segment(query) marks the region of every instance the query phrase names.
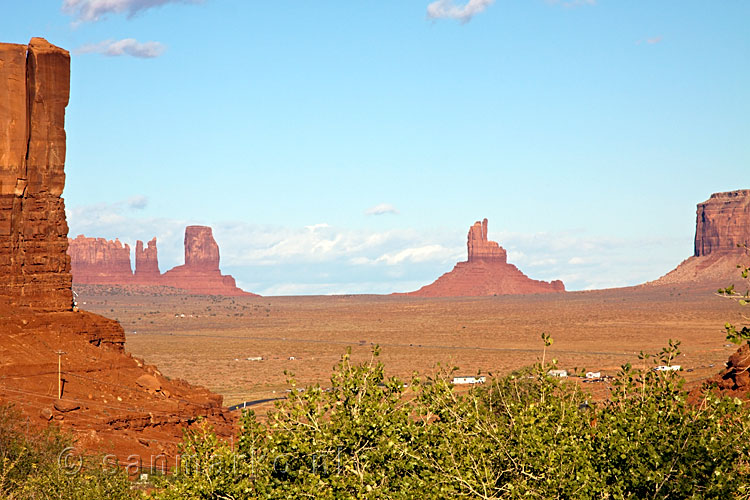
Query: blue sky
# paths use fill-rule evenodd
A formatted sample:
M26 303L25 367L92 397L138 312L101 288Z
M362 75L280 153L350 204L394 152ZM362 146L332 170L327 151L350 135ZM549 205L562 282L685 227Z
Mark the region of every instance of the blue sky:
M750 154L750 3L744 1L484 0L459 1L387 0L366 2L218 0L32 0L28 2L6 1L0 6L1 41L22 43L40 35L72 52L71 102L67 110L68 148L66 198L71 233L133 241L158 236L161 271L181 263L182 232L186 224L211 224L222 251L222 267L247 289L265 294L380 293L414 289L431 281L465 257L465 235L472 222L488 217L490 237L509 250L509 260L535 279L562 279L571 290L634 284L659 277L692 253L696 206L713 192L746 188Z

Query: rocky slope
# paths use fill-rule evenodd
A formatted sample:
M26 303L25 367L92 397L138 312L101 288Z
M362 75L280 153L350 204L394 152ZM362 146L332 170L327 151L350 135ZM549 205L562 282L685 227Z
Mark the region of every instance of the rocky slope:
M737 266L750 264L750 259L744 246L750 242L750 190L738 190L712 194L708 200L697 205L694 255L685 260L673 270L657 280L646 285L697 284L711 286L725 286L739 281L740 275Z
M119 240L109 241L98 238L90 238L80 235L71 240L68 252L71 256L73 284L88 284L155 287L171 287L198 294L233 296L251 296L255 295L238 288L233 277L228 275L222 275L219 268L219 248L214 238L210 227L202 226L188 226L185 231L184 247L185 263L162 274L159 271L157 241L154 237L144 249L142 240L137 241L135 251L135 272L131 272L130 246L121 244Z
M746 400L750 391L750 345L744 344L729 358L725 370L709 380L710 383L715 383L719 389L725 393L741 397Z
M515 266L507 262L507 253L498 243L488 240L488 222L485 218L482 222L477 222L470 228L467 239L468 260L457 263L453 270L445 274L433 283L406 295L426 297L477 296L565 292L564 284L558 280L547 282L530 279Z
M0 403L16 405L33 425L42 426L51 422L75 434L77 448L115 454L122 462L134 454L147 465L150 457L173 460L184 429L203 417L216 426L222 436L232 432L232 421L222 406L222 397L178 380L167 380L154 368L124 353L125 334L119 323L90 313L73 311L66 221L63 201L65 146L64 114L68 99L70 58L68 52L36 37L28 45L0 44L0 261ZM113 255L114 271L127 275L131 267L120 257L128 247L99 240L83 255L84 260L95 261L102 255Z

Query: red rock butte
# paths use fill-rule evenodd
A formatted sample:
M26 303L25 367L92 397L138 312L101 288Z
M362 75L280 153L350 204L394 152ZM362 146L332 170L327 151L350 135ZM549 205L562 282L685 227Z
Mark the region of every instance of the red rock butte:
M736 190L732 191L712 194L708 200L697 205L696 216L696 228L693 255L684 261L668 274L648 284L663 285L693 283L727 286L741 278L737 266L749 264L746 247L750 242L750 190Z
M66 137L64 128L65 112L69 97L70 54L40 38L33 38L28 45L0 44L0 237L0 294L9 297L12 304L55 310L71 309L72 295L70 286L69 261L65 253L68 228L65 217L64 202L61 196L65 181L64 166L66 151Z
M73 308L65 208L61 195L65 182L64 168L66 147L64 123L69 94L70 53L38 37L26 45L0 43L0 236L0 351L4 354L0 370L0 404L14 404L32 427L45 426L51 422L74 434L77 447L116 454L121 460L136 453L143 457L164 452L173 464L182 431L203 417L216 426L225 437L231 434L230 418L222 406L222 397L182 381L166 379L158 370L124 352L125 334L119 322ZM126 276L130 273L129 248L118 241L93 240L90 246L78 249L76 255L87 263L110 255L110 274ZM97 269L83 265L84 274L97 275ZM58 370L62 365L63 384L59 388Z
M488 239L488 222L486 218L481 222L476 222L469 230L467 238L468 261L457 263L453 270L443 275L434 282L406 295L424 297L480 296L497 295L512 295L565 292L563 281L556 280L551 282L540 281L531 279L524 274L514 265L507 263L507 252L497 243Z
M185 263L161 274L159 270L156 238L150 240L145 249L142 241L138 240L135 249L135 272L131 271L130 246L121 244L119 240L110 241L99 238L91 238L80 235L69 241L69 252L71 259L73 284L159 286L166 286L197 294L232 296L251 296L255 295L237 288L234 277L227 275L222 275L219 268L219 248L213 236L211 228L206 226L188 226L185 231L184 246L184 255Z

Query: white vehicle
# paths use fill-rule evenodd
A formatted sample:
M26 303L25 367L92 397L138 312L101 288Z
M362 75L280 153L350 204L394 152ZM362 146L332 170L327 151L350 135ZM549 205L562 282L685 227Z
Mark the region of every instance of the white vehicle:
M654 368L654 371L678 371L681 369L681 365L661 365Z

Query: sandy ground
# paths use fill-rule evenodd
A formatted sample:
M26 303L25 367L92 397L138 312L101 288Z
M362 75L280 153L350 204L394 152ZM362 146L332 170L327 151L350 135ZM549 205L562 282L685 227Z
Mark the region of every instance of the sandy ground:
M742 322L742 307L704 288L646 287L545 295L430 299L384 296L255 297L243 298L149 294L114 287L78 286L80 307L120 321L127 334L126 350L157 366L166 376L182 378L224 395L226 404L282 396L287 388L285 371L293 373L299 385L320 384L328 387L331 370L349 346L355 359L369 358L372 345L378 344L388 373L408 380L414 372L431 375L438 365L459 367L457 374L503 374L540 360L542 351L541 332L549 333L555 340L547 355L557 359L561 368L583 368L613 375L624 362L638 363L638 352L658 352L671 338L682 341L679 361L689 382L716 374L736 347L726 343L723 326L727 321ZM249 361L248 357L263 357L262 361Z

